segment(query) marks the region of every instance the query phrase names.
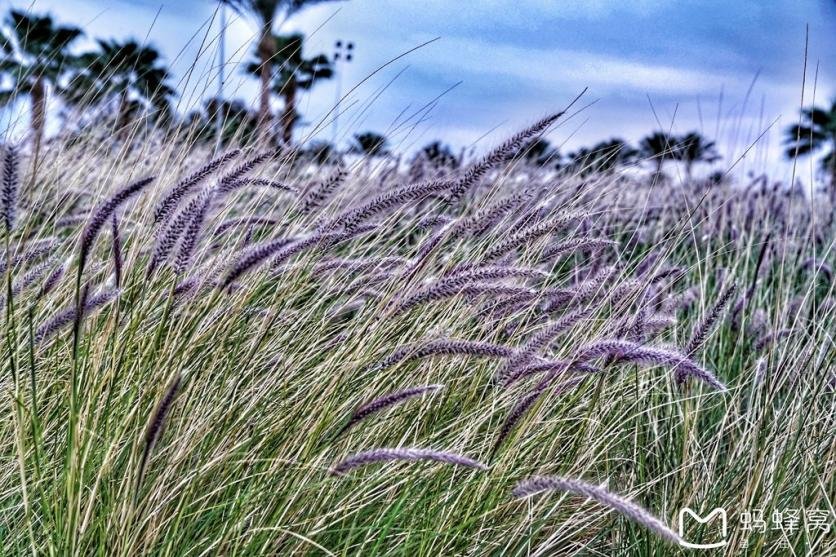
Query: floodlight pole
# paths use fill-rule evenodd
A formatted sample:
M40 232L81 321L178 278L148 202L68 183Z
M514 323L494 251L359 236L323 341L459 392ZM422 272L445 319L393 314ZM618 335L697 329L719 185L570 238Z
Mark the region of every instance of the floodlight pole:
M225 78L224 73L226 60L225 53L226 10L224 2L222 0L219 4L219 16L220 26L218 56L218 90L215 105L216 109L215 120L216 146L215 151L219 152L222 147L223 113L221 109L223 100Z
M350 63L353 59L354 43L350 41L346 42L338 39L335 43L333 57L333 61L335 77L335 103L332 134L332 142L335 148L337 147L338 135L338 121L340 108L341 96L342 75L339 68L344 63Z

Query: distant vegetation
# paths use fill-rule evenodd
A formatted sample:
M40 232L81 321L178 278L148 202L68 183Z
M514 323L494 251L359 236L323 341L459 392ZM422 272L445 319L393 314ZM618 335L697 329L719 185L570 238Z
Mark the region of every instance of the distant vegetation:
M6 88L0 91L0 104L7 106L24 97L29 100L31 115L30 126L35 144L39 146L45 130L49 92L71 111L69 127L110 125L123 140L127 129L136 133L135 120L153 128L174 130L186 126L198 141L214 142L217 138L216 122L220 111L222 144L268 142L283 148L294 147L294 130L302 121L296 97L333 77L335 70L327 54L305 54L304 34L275 34L276 21L287 19L306 7L332 0L220 0L253 22L258 30L253 49L253 57L243 70L261 82L257 110L244 100L207 99L201 108L179 116L172 107L178 94L160 53L151 46L131 40L98 40L98 50L72 55L73 45L83 33L79 28L57 24L51 17L12 9L7 17L2 36L3 57L0 61L0 75ZM690 179L697 164L711 165L722 159L714 143L695 131L679 136L656 130L633 146L618 137L562 155L541 137L522 147L517 156L543 167L566 169L585 175L616 170L645 163L661 178L666 162L682 163L686 179ZM803 110L801 122L786 128L787 158L825 152L819 167L836 183L836 100L829 109L816 107ZM355 134L345 152L376 157L390 154L389 139L371 130ZM325 144L319 140L304 152L318 151L320 155L305 160L337 161L341 155L335 145L327 146L328 156L321 156ZM429 160L438 159L431 151L443 143L436 139L421 149ZM272 113L271 98L280 97L283 108L277 116Z

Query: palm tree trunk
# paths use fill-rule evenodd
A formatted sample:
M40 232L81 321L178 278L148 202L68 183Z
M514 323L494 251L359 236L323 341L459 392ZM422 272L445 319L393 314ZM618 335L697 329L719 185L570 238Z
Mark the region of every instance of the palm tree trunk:
M275 54L275 42L272 35L272 20L264 22L259 40L260 72L260 97L258 123L261 128L262 134L266 137L269 132L270 112L270 91L272 72L272 59Z
M831 192L835 201L836 199L836 134L833 134L831 138L830 164L831 178Z
M281 122L282 128L282 139L283 145L288 146L292 144L293 139L292 135L296 117L295 105L296 101L296 90L297 88L295 80L291 77L285 85L283 93L285 104Z
M127 135L130 123L130 111L128 95L128 91L124 91L120 94L119 101L117 124L117 132L120 139L124 139Z
M836 203L836 137L834 137L833 146L831 153L831 169L831 182L830 186L831 198L835 205Z
M39 149L43 135L45 122L46 100L46 89L42 78L38 77L34 83L31 90L31 101L32 105L31 120L31 129L36 148Z
M28 189L32 188L36 182L39 167L41 147L44 133L47 95L46 88L42 78L39 77L35 82L30 93L32 105L31 124L31 130L33 135L34 145L34 155L32 158L32 168L29 182Z

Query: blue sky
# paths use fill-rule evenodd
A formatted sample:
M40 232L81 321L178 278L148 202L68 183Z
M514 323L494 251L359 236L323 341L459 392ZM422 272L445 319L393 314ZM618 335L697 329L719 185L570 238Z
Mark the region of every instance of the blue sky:
M805 28L809 24L808 70L805 103L815 96L821 105L836 96L836 0L577 1L532 0L461 2L430 0L354 0L324 4L307 10L282 25L281 31L302 31L310 35L305 54L330 53L337 38L356 42L355 60L341 72L343 93L396 56L435 37L440 39L385 67L360 86L344 103L346 113L340 118L339 138L365 129L389 133L397 147L410 150L440 136L457 148L472 146L481 150L547 112L560 108L586 86L585 103L596 102L550 133L549 139L566 150L616 136L633 141L660 127L680 133L695 129L718 141L728 166L774 121L778 120L737 168L788 172L779 159L782 131L796 117L801 99ZM218 20L212 23L202 55L197 54L216 6L211 0L34 0L34 11L51 12L61 21L83 27L91 37L146 39L164 53L183 92L180 102L184 109L201 97L214 94ZM249 53L255 26L245 18L230 16L227 38L228 94L254 103L257 82L243 75L236 64ZM337 82L326 82L301 100L300 109L308 121L315 123L334 105ZM331 140L333 129L329 125L318 136Z

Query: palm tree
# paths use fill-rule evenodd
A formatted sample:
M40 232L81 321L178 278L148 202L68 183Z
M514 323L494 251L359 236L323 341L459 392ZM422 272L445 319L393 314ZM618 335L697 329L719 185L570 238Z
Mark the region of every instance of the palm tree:
M619 138L615 138L599 143L593 148L599 155L600 164L604 170L611 170L617 167L634 163L639 152L624 140Z
M362 132L364 133L354 134L353 139L353 143L349 148L349 152L363 155L367 157L385 156L389 154L388 147L388 141L385 136L379 134L374 132Z
M251 111L247 104L240 100L231 100L212 98L205 101L201 110L192 111L186 116L185 123L192 131L196 140L217 143L219 130L223 144L235 141L245 143L254 139L257 135L257 115ZM221 122L220 128L216 125Z
M56 25L50 16L31 15L21 11L12 10L6 18L7 29L0 31L2 54L0 61L0 73L12 80L12 88L0 92L0 106L13 102L18 94L28 94L31 101L31 128L37 151L41 142L45 125L48 85L55 86L75 61L75 57L68 53L68 46L82 35L82 31L74 27Z
M524 143L523 145L512 158L517 159L523 159L532 164L539 166L544 166L552 164L556 167L560 168L560 157L559 152L546 140L541 138L537 138Z
M83 67L74 76L67 89L67 96L77 104L116 102L117 126L121 134L126 133L135 113L151 109L158 120L168 119L171 114L171 99L177 94L169 84L170 74L162 62L159 52L151 46L142 46L133 39L123 43L112 40L98 40L99 50L82 55L80 59Z
M240 13L247 13L256 19L259 28L256 48L259 59L260 92L259 113L259 121L265 134L269 130L271 82L273 78L272 63L277 50L273 35L275 22L281 17L285 20L306 7L334 0L220 0L225 4L230 6Z
M802 110L802 121L787 128L785 141L789 146L786 151L786 157L791 158L810 154L821 149L830 148L830 152L821 160L821 167L824 172L830 172L831 186L836 190L836 99L834 99L829 109L816 107Z
M614 138L607 141L600 142L591 148L582 148L571 155L572 165L582 175L597 173L612 173L617 168L634 162L638 152L625 141L618 138Z
M437 140L435 140L423 147L415 156L415 161L424 160L433 167L438 169L445 168L455 169L459 166L459 162L451 147Z
M335 164L339 163L341 159L340 155L333 144L324 140L310 141L301 154L303 158L312 162L320 166Z
M639 144L639 152L642 157L648 159L653 159L656 165L655 172L657 176L661 175L662 166L665 161L674 159L674 151L675 139L665 132L657 131L641 140Z
M298 33L284 36L273 35L272 41L276 49L272 62L271 91L283 98L284 105L281 121L281 138L284 145L292 144L292 135L293 129L299 118L296 108L296 95L299 90L310 90L317 82L333 77L333 69L326 55L320 54L308 59L303 58L302 53L304 36ZM260 51L256 50L255 54L257 59L246 67L247 72L257 75L263 75L263 65L258 59Z
M697 132L693 131L677 139L674 148L673 158L684 163L687 177L690 182L692 175L692 168L695 163L700 162L713 163L721 158L716 151L715 142L707 140Z

